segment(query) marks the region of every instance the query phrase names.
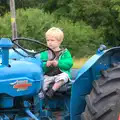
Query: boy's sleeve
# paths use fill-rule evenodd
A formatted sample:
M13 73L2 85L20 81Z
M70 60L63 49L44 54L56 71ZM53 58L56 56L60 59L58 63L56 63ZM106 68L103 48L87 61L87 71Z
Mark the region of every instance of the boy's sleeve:
M43 71L46 72L47 71L46 62L47 64L47 59L45 59L44 54L46 53L43 52L41 53L40 54L40 59L41 59L43 63L42 64Z
M68 70L72 67L73 63L73 60L69 51L68 51L63 55L65 56L61 56L61 58L58 62L58 67L61 69Z

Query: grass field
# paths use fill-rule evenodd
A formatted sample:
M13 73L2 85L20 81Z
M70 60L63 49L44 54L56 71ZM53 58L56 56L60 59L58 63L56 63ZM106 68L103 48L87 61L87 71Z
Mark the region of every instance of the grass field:
M73 59L74 61L73 67L71 68L81 68L84 64L89 58L82 58L78 59Z

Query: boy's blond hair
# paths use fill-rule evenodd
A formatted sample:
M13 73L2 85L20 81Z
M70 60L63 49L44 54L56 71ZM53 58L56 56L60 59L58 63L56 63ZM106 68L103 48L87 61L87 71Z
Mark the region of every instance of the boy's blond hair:
M57 38L56 39L61 41L62 42L64 38L64 34L62 30L58 28L54 27L50 28L45 34L45 36L46 38L50 36Z

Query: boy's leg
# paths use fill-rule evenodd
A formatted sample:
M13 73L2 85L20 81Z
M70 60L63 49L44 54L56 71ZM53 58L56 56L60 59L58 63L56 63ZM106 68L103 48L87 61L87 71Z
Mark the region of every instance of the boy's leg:
M64 84L64 80L62 80L57 82L56 82L50 90L47 90L49 91L45 94L50 98L52 98L54 94L54 92L55 92Z
M63 85L68 82L69 78L68 74L66 73L60 73L62 74L58 74L55 79L55 83L52 88L55 92L56 91Z
M53 89L51 89L45 94L50 98L52 98L53 94L54 96L54 92L55 92L63 85L68 82L69 78L67 74L66 73L62 73L55 76L55 83L52 88Z
M39 98L43 99L45 96L46 92L48 89L50 83L54 82L54 77L46 76L45 74L44 79L43 88L42 89L39 94L38 93Z
M57 91L61 86L65 84L64 80L61 80L57 82L53 85L52 89L55 91Z
M44 78L43 89L45 91L47 91L50 83L54 82L54 79L56 79L52 76L46 76L45 74Z

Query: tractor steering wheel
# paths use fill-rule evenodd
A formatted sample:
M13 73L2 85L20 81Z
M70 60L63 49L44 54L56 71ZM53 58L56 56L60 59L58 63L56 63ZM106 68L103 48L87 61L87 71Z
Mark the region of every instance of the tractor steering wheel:
M45 44L37 40L26 38L14 38L12 41L14 45L21 49L26 53L29 55L24 55L17 50L15 49L17 48L12 47L13 50L19 54L24 57L35 57L35 55L41 52L46 50L47 49L50 50L53 54L53 58L51 59L52 61L55 57L55 55L54 51ZM41 50L38 52L34 52L26 49L19 44L15 42L17 41L21 41L19 40L23 41L21 40L28 41L41 45L46 48L46 49L42 50Z

